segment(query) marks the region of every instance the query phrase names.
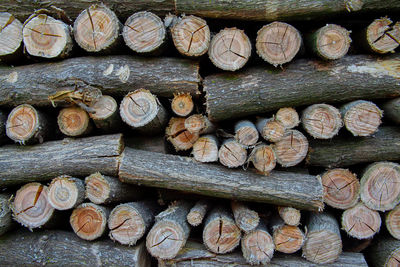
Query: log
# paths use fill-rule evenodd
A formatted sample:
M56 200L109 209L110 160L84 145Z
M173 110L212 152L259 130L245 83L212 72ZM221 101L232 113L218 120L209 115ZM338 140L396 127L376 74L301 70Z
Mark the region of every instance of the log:
M163 21L156 15L151 12L146 11L142 11L133 14L127 19L125 23L122 31L122 35L126 45L133 51L139 54L160 55L166 45L166 37L167 39L166 30Z
M247 158L247 151L245 147L232 138L231 138L224 140L218 152L218 157L221 164L229 168L235 168L243 165L245 162Z
M347 53L350 47L351 40L350 36L350 32L345 28L335 24L326 24L326 25L314 31L307 36L306 37L306 44L309 50L315 55L319 57L324 60L335 60L344 57Z
M315 138L320 139L329 139L338 134L339 130L343 126L343 122L339 110L333 106L325 104L315 104L308 107L303 111L301 120L303 128L305 129L308 134Z
M281 206L277 208L280 217L283 221L286 224L290 226L297 226L300 224L301 214L300 210L290 207L285 207Z
M197 226L201 224L207 212L210 208L210 202L205 200L198 200L195 205L192 207L187 216L187 220L190 225L193 226Z
M216 126L214 123L210 122L208 118L206 116L199 114L195 114L190 116L185 120L185 127L190 133L207 134L212 133L216 131Z
M170 119L168 126L166 129L166 135L167 139L174 147L176 151L187 150L191 149L196 141L197 141L199 137L199 133L194 132L194 133L188 131L185 127L185 118L174 118L174 117Z
M23 27L22 23L11 14L7 12L0 12L0 57L1 61L16 61L22 54L22 42L23 38L22 31Z
M358 239L368 239L373 237L377 232L378 234L381 224L381 219L380 214L376 211L370 209L363 204L360 203L355 206L351 208L347 209L343 212L341 221L342 229L346 231L348 235Z
M45 14L34 14L24 23L23 36L24 47L29 55L49 59L70 57L73 47L73 43L70 26L63 22Z
M70 223L72 228L76 235L83 239L88 240L94 240L102 236L105 232L108 217L110 212L110 208L101 206L91 203L83 203L74 209L70 217Z
M214 253L221 254L229 253L235 249L239 245L241 237L241 233L240 229L236 225L234 219L231 213L227 211L227 209L222 206L217 206L211 210L206 219L204 223L203 234L202 233L203 242L207 249Z
M400 239L400 214L400 205L397 205L396 207L387 213L386 212L385 218L385 222L386 228L393 238Z
M112 266L151 267L151 261L143 242L135 247L126 247L116 244L109 240L104 240L92 242L88 242L81 239L71 232L60 230L30 232L21 230L12 232L0 238L0 260L4 266L41 266L45 265L54 266L85 266L89 267L96 266Z
M273 142L277 142L281 140L284 136L285 132L285 127L278 121L273 118L258 118L256 124L257 128L260 133L260 134L266 141Z
M324 187L324 202L328 205L337 209L341 209L343 210L348 209L354 206L358 203L360 196L360 183L355 174L346 169L337 168L326 171L321 177L322 183Z
M270 219L269 226L272 232L273 237L273 242L275 246L275 250L283 253L290 254L295 252L301 249L305 241L305 236L303 232L298 226L294 226L286 225L285 223L279 216L275 216Z
M6 132L7 136L15 142L24 145L39 143L43 143L44 140L49 136L50 126L49 117L48 119L47 115L36 109L32 106L27 104L23 104L14 108L10 113L7 120L6 125Z
M135 91L127 94L123 99L120 106L120 115L123 121L135 130L141 133L152 134L156 134L162 132L168 121L168 116L167 112L160 102L156 96L152 94L149 90L143 89L139 89Z
M382 107L384 111L385 118L387 118L393 122L397 123L395 124L400 124L400 98L394 98L396 99L392 99L383 104Z
M289 167L294 166L300 163L307 156L308 150L308 146L309 146L307 138L299 131L295 130L287 130L281 140L272 145L276 155L276 159L279 164L283 167Z
M172 111L177 115L181 117L185 117L189 115L193 111L194 107L193 99L189 93L176 93L178 94L174 94L174 98L172 99L171 106Z
M34 183L29 183L21 187L16 193L15 197L13 201L10 205L13 213L13 217L17 222L26 227L30 229L38 228L50 223L50 221L53 217L54 209L50 204L48 200L48 187L41 184L33 182Z
M241 144L247 147L255 144L258 140L259 136L258 131L256 127L251 121L247 120L242 120L235 123L234 128L235 134L234 138Z
M198 85L200 78L198 74L198 63L184 59L172 58L149 58L121 55L117 56L93 57L77 57L53 63L44 63L13 67L0 67L0 106L13 107L20 104L32 104L36 106L51 106L48 96L63 90L70 90L78 84L94 87L101 90L104 95L123 96L130 92L145 87L157 96L172 97L174 92L190 92L193 96L199 94Z
M259 175L254 173L241 171L237 170L233 171L222 166L208 165L194 162L190 158L138 150L126 148L120 158L119 179L123 182L177 190L215 197L267 203L290 206L301 209L314 210L318 210L323 208L322 198L323 194L322 184L317 177L305 174L275 171L268 176Z
M218 141L215 135L202 135L193 145L193 147L192 154L195 160L201 162L214 162L218 161Z
M159 259L173 259L185 245L190 233L190 227L186 220L187 215L189 212L192 205L188 202L180 201L173 203L165 210L156 216L154 225L149 232L146 238L146 245L147 249L151 255Z
M12 210L11 212L9 201L11 196L10 195L5 193L1 193L0 196L0 237L11 229L13 225L12 216Z
M136 200L142 198L145 194L145 190L134 186L130 186L122 183L117 178L104 175L99 172L97 172L90 175L85 178L86 192L86 196L92 203L99 204L106 204L122 202Z
M274 151L272 147L268 145L264 144L261 144L254 147L248 158L248 161L252 162L257 171L261 173L262 174L267 175L271 172L270 171L274 169L276 165L276 156Z
M103 4L95 4L86 9L81 12L74 22L74 37L77 44L83 49L88 52L109 52L117 47L120 42L119 37L121 28L121 24L114 12Z
M262 27L257 33L256 46L256 50L258 55L265 61L275 66L281 65L289 62L293 60L293 59L299 51L302 45L302 38L300 32L295 28L287 23L275 21Z
M231 206L235 221L236 224L240 229L246 233L251 231L255 229L258 225L260 221L260 219L258 213L247 206L241 202L235 201L231 201Z
M155 202L149 201L140 201L138 202L131 202L117 205L111 212L108 221L109 235L112 241L117 241L121 244L131 246L136 244L138 240L142 238L148 231L152 225L154 221L154 217L159 210L158 206Z
M276 121L280 122L285 128L286 129L291 129L298 126L300 122L299 116L297 112L294 108L288 107L283 107L285 108L280 108L275 115L275 117Z
M88 113L80 107L74 106L61 109L57 118L57 122L60 130L64 135L74 137L84 136L89 134L93 130L93 126Z
M94 103L91 107L93 110L93 112L88 114L93 121L96 127L102 132L114 132L119 130L122 126L122 121L119 112L118 105L116 101L113 97L106 95L102 95L99 100Z
M0 184L2 188L13 185L23 184L29 181L46 181L63 174L68 173L69 175L79 177L89 175L95 171L99 171L106 175L112 175L116 176L118 172L119 157L123 146L121 134L117 134L77 139L66 139L59 141L52 141L33 146L27 146L21 147L13 145L3 146L0 155L0 177L2 177Z
M244 234L241 243L241 249L245 260L252 265L266 264L270 262L273 256L275 247L272 238L267 229L267 228L263 222L261 222L256 228L249 232Z
M361 163L365 163L386 160L400 160L400 156L398 152L400 148L398 141L400 137L400 130L395 127L380 127L379 131L372 137L364 137L355 139L343 137L338 137L328 141L311 141L309 152L306 160L306 164L312 166L322 166L330 168L335 167L345 167Z
M340 109L344 124L347 130L355 136L369 136L377 132L379 127L381 123L381 119L383 115L383 111L378 108L374 103L369 101L357 100L343 105Z
M59 210L66 210L74 208L79 205L84 201L85 197L85 187L84 182L80 179L76 178L66 175L62 175L53 179L50 184L48 190L48 200L50 204L54 209Z
M398 266L400 259L400 241L390 237L380 237L373 245L369 247L365 254L369 264L373 266Z
M251 44L249 39L242 29L240 30L236 28L225 28L215 35L214 35L212 39L209 47L208 54L209 58L214 65L219 68L223 70L230 71L235 71L241 68L246 64L249 59L251 55Z
M276 110L282 107L289 106L294 107L326 102L333 103L362 99L366 100L388 98L392 98L400 95L398 84L399 75L397 69L399 62L400 56L396 55L383 58L361 55L352 55L329 63L313 60L299 59L289 65L283 70L259 66L251 67L239 73L222 73L206 76L203 82L206 99L206 107L209 119L214 122L223 120L249 116Z
M396 163L383 161L371 164L366 168L360 180L360 192L361 200L369 209L380 211L385 211L393 209L400 201L400 165Z
M8 116L7 115L5 111L0 110L0 145L1 145L6 142L7 142L8 139L6 135L6 124Z
M322 264L331 263L335 262L339 257L342 252L342 244L338 222L337 222L335 217L331 214L326 212L324 213L311 213L308 223L306 226L308 230L303 248L303 256L308 260L314 263Z
M184 16L180 18L176 24L172 26L171 30L171 34L173 42L178 52L185 56L192 57L198 57L204 55L208 50L210 42L210 30L205 20L199 17L193 16Z

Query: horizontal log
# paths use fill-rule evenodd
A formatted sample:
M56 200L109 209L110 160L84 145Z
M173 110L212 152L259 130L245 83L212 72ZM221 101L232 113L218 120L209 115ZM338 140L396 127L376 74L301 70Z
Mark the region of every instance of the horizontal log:
M106 175L117 176L119 157L123 146L121 133L120 134L108 135L76 139L67 138L60 141L52 141L37 145L31 146L27 146L7 145L2 147L0 155L0 188L3 187L37 181L46 181L66 173L72 176L80 177L89 175L94 172L98 171Z
M239 73L221 73L205 77L203 84L206 95L206 103L209 120L216 121L241 117L273 111L286 106L300 106L326 102L333 103L360 99L364 100L396 97L400 95L399 79L400 75L398 70L400 61L400 55L395 55L383 58L363 55L346 56L334 62L323 62L315 60L299 59L283 69L276 69L266 66L256 66Z
M122 55L120 56L88 57L77 57L54 63L41 63L16 67L0 67L0 106L12 106L24 103L39 106L51 106L48 96L64 90L73 90L77 86L90 86L101 89L102 93L113 96L123 96L132 91L142 88L149 90L157 96L172 97L175 92L187 92L193 95L199 94L198 85L200 81L198 63L187 59L171 58L151 58Z
M209 196L249 201L262 202L293 207L301 209L316 210L321 210L323 207L322 199L323 191L320 179L314 176L303 174L287 172L274 171L268 176L237 170L230 170L221 166L197 163L191 158L173 155L169 155L126 148L121 157L119 173L119 178L123 182L190 192Z
M398 152L400 148L400 129L396 127L390 127L381 127L375 135L371 137L348 138L344 137L338 137L331 140L311 140L310 145L309 152L306 159L306 164L314 166L333 167L341 167L353 165L355 164L379 161L393 161L400 160L400 155Z

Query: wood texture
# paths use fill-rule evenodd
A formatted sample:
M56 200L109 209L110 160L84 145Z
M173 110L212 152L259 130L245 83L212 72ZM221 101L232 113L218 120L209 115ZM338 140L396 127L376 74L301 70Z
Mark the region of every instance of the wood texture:
M93 110L93 112L88 114L93 121L96 127L102 132L115 132L119 130L122 126L122 121L119 112L118 105L116 101L113 97L106 95L102 95L99 100L94 103L91 107Z
M348 235L358 239L367 239L372 237L379 232L381 224L381 219L380 214L376 211L370 209L363 204L360 203L355 206L346 210L343 212L341 221L342 229L346 231Z
M121 162L119 172L119 179L123 182L190 192L203 195L247 201L263 202L273 204L290 206L301 209L314 210L319 210L323 208L322 198L323 194L322 184L317 177L305 174L275 171L271 173L268 177L249 172L245 172L237 170L233 171L221 166L207 165L195 162L189 158L172 155L169 155L126 148L121 158Z
M271 146L275 152L277 162L284 167L289 167L294 166L298 164L303 161L307 154L309 146L307 138L298 130L287 130L284 135L282 139Z
M0 23L1 27L0 36L0 58L2 61L6 60L15 60L22 55L22 42L23 38L22 31L23 27L22 23L11 14L7 12L0 12Z
M194 107L193 99L189 93L177 93L172 100L171 104L171 108L174 113L179 116L184 117L188 116L193 111Z
M117 56L93 57L77 57L54 63L41 63L15 67L0 67L0 105L9 107L21 104L33 104L37 106L51 106L48 96L63 90L74 90L75 86L81 87L90 86L100 89L104 95L123 96L130 92L144 87L158 96L172 97L175 92L188 92L194 95L199 94L198 85L200 78L198 72L198 63L186 59L170 58L149 58L121 55Z
M397 239L400 239L400 205L397 205L396 207L387 213L386 212L385 218L385 222L386 228L392 236L393 237Z
M191 133L205 134L209 134L215 132L216 130L216 125L213 123L209 121L208 117L200 114L196 114L189 116L185 121L185 128Z
M218 161L218 140L215 135L202 135L193 145L193 147L192 154L195 160L201 162L214 162Z
M400 124L400 98L394 98L396 99L392 99L383 104L382 107L384 111L384 116L390 120L396 123L396 124Z
M369 264L372 266L382 266L393 267L398 266L400 259L400 241L390 237L382 237L374 244L367 250L365 254Z
M258 118L256 124L257 128L260 133L260 134L266 141L273 142L277 142L281 140L284 137L285 133L285 127L278 121L273 118Z
M191 209L187 216L187 220L190 225L193 226L197 226L201 224L207 212L210 208L210 202L205 200L200 200L196 202L196 203Z
M276 156L275 152L271 146L262 143L262 144L255 146L251 152L248 158L248 161L252 162L253 166L255 167L257 171L261 173L261 174L268 175L270 171L274 169L276 165Z
M362 55L346 56L339 60L327 63L314 60L300 59L287 66L284 70L275 69L265 66L251 67L237 74L229 73L222 73L206 76L203 83L206 94L206 104L208 116L211 121L218 121L254 115L276 110L282 107L293 107L327 102L332 103L361 99L368 100L400 96L400 90L398 86L399 70L398 72L400 56L396 55L383 58Z
M247 152L246 147L238 142L234 139L233 138L229 138L229 139L224 140L218 152L218 154L219 162L223 165L229 168L235 168L243 165L245 162L247 158Z
M301 119L303 128L305 129L308 134L315 138L320 139L329 139L338 134L339 131L343 124L340 112L337 108L331 105L323 104L315 104L306 108L302 113Z
M284 222L286 224L292 226L297 226L300 224L301 214L300 210L290 207L282 207L282 206L277 208L279 215Z
M83 109L77 106L74 106L61 109L57 118L57 122L60 130L64 135L73 137L77 137L87 135L92 131L93 127L92 123L90 120L89 114Z
M170 119L168 126L165 131L166 135L168 141L172 144L176 151L187 150L191 149L196 141L197 141L199 137L199 133L197 132L190 132L186 129L185 124L185 118L178 118L174 117Z
M49 202L52 207L58 210L66 210L71 209L79 205L84 201L85 197L85 189L84 182L80 179L76 178L66 175L62 175L57 177L52 180L49 186L48 199Z
M9 200L11 196L11 195L5 193L1 193L0 196L0 236L4 234L9 231L12 227L13 223L12 218L12 212L10 208Z
M121 134L116 134L78 139L71 139L67 138L60 141L52 141L33 146L26 146L22 147L13 145L3 146L0 155L0 175L2 178L0 184L2 188L12 185L22 184L31 181L46 181L63 174L67 173L72 176L86 176L96 171L100 171L106 175L116 175L118 171L119 157L123 146Z
M301 249L305 241L305 235L299 227L295 226L286 225L284 221L278 216L274 216L269 219L269 226L272 232L273 242L275 246L275 250L284 253L290 254L295 252Z
M275 115L275 117L276 121L280 122L286 129L291 129L299 125L300 122L299 115L295 109L290 107L283 107L285 108L280 108Z
M255 229L258 225L260 221L259 213L251 209L246 205L243 203L236 201L231 201L231 206L234 217L236 224L242 231L247 232L248 232Z
M256 228L249 232L244 234L241 241L241 248L243 256L246 260L246 261L252 265L266 264L270 262L273 256L275 247L273 240L267 229L267 228L263 222L261 222Z
M234 138L241 144L247 147L248 146L254 145L258 140L259 136L258 131L256 127L251 121L247 120L242 120L237 122L236 122L234 126L235 136Z

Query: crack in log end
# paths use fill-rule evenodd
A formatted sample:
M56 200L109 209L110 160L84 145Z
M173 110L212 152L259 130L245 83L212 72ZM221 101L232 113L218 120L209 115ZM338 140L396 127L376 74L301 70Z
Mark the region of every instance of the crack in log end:
M1 27L0 25L0 33L7 27L12 24L15 19L16 18L12 15L11 15L5 25Z

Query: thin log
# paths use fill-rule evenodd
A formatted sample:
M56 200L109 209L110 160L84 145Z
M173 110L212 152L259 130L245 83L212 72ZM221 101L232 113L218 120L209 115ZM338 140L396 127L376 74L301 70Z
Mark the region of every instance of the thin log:
M398 68L400 56L396 55L383 58L361 55L346 56L340 60L329 62L301 59L295 61L282 70L264 66L251 67L239 73L222 73L206 76L203 82L208 116L211 121L218 121L265 113L287 106L294 107L326 102L333 103L362 99L366 100L388 98L392 98L400 95L398 84L399 73Z
M213 123L209 121L208 117L200 114L196 114L189 116L185 121L185 127L190 133L207 134L212 133L216 131L216 125Z
M391 237L381 237L371 246L369 248L365 253L367 259L369 264L373 266L398 266L400 259L400 240L397 240Z
M244 234L241 241L241 248L243 256L249 264L254 265L266 264L270 262L273 256L275 247L273 240L267 229L267 228L263 222L261 222L256 228L249 232Z
M304 128L308 134L315 138L320 139L329 139L338 134L339 130L343 125L341 115L338 109L331 105L323 104L315 104L308 107L303 111L301 120Z
M310 143L310 147L306 162L308 165L317 166L322 166L330 168L335 167L345 167L361 163L365 163L386 160L400 160L400 156L398 152L400 148L400 143L397 141L400 140L400 130L396 127L389 127L380 127L379 131L372 137L365 137L354 139L352 138L338 137L328 141L313 141Z
M254 147L247 160L252 162L254 167L262 174L267 175L271 172L270 171L274 169L276 165L276 157L275 152L271 146L265 144L261 144Z
M190 227L186 220L187 215L189 212L192 205L188 202L180 201L171 204L168 209L165 210L156 216L154 225L151 229L146 238L146 247L151 255L159 259L173 259L185 245L190 233Z
M290 207L285 207L281 206L277 208L278 210L279 215L284 222L286 224L292 226L297 226L300 224L301 214L300 210Z
M277 142L281 140L284 136L285 132L285 127L278 121L273 118L258 118L256 124L257 128L260 133L260 134L266 141L273 142Z
M91 107L93 110L93 112L88 114L93 121L96 127L103 132L109 132L118 131L122 126L122 121L119 112L118 105L116 101L113 97L106 95L102 95L99 100L94 103Z
M235 135L235 139L241 144L245 146L249 146L253 145L258 141L259 135L256 127L251 121L247 120L243 120L236 122L234 126Z
M263 202L272 204L290 206L301 209L314 210L318 210L323 208L322 198L323 194L322 184L317 177L305 174L275 171L268 176L259 175L254 173L235 170L230 170L222 166L208 165L197 163L189 158L126 148L120 160L119 179L123 182L190 192L202 195L247 201Z
M246 233L251 231L255 229L258 225L260 221L260 220L259 216L257 212L251 209L242 203L237 201L231 201L231 206L234 217L236 224L240 229Z
M219 254L224 254L232 251L239 245L241 237L241 233L240 229L236 225L234 219L231 213L227 211L227 209L221 206L218 206L211 210L206 219L204 223L203 233L202 236L204 245L212 252Z
M92 131L93 127L92 123L90 120L89 114L82 108L75 106L71 106L73 107L69 107L61 109L57 118L57 122L60 130L64 135L74 137L82 136L87 135Z
M384 116L390 120L396 123L396 124L400 124L400 98L396 98L391 100L390 100L382 105L382 107L384 111Z
M188 116L193 111L194 107L193 99L189 93L176 93L178 94L174 94L174 97L171 103L171 108L174 113L179 116L184 117Z
M272 145L276 155L276 159L279 164L284 167L289 167L294 166L298 164L303 161L306 156L308 152L308 146L309 146L307 138L299 131L295 130L287 130L281 140Z
M322 183L324 187L324 202L330 206L339 209L348 209L352 207L357 204L360 197L360 183L355 174L346 169L340 169L338 168L329 170L321 176Z
M168 141L171 142L174 147L176 151L187 150L188 150L193 147L194 143L198 140L199 136L199 133L194 132L194 133L188 131L185 127L185 118L176 118L174 117L170 119L168 126L166 129L166 136Z
M10 195L5 193L1 193L0 196L0 236L4 234L9 231L12 227L13 223L12 218L12 212L10 208L10 204L9 201L11 196Z
M11 14L7 12L0 12L0 59L3 61L14 61L22 55L22 44L23 36L22 31L23 27L22 23Z
M108 220L109 236L113 241L117 241L121 244L131 246L136 244L138 240L142 238L148 231L152 225L154 221L154 217L159 210L158 206L155 202L151 201L140 201L138 202L131 202L117 205L111 212Z
M49 186L48 199L49 202L52 207L58 210L66 210L74 208L79 205L84 201L85 197L85 188L84 183L81 179L75 178L67 175L63 175L53 179Z
M20 104L33 104L37 106L51 106L48 96L64 90L73 90L77 85L90 86L101 90L104 95L123 96L130 92L145 87L157 96L172 97L175 92L189 92L194 96L199 94L198 85L200 78L198 72L198 63L186 59L170 58L151 58L121 55L117 56L95 57L77 57L54 63L48 63L34 64L16 67L0 67L0 106L13 107Z
M214 162L218 161L218 152L219 150L218 145L218 141L215 135L202 135L193 145L193 147L192 154L195 160L201 162Z
M393 237L397 239L400 239L400 205L397 205L395 208L388 212L385 216L385 222L386 228L392 236Z
M290 254L296 252L302 248L305 241L305 236L303 232L298 226L294 226L286 225L284 221L278 216L270 218L269 226L272 232L273 242L275 246L275 250L284 253Z
M280 108L277 112L275 116L276 121L280 122L285 128L286 129L291 129L299 125L300 122L299 115L295 109L290 107L286 107L284 108Z
M245 162L247 158L247 151L245 147L232 138L224 140L218 152L218 157L221 164L229 168L235 168L243 165Z
M200 200L196 202L196 203L191 209L187 216L187 220L190 225L193 226L197 226L201 224L207 212L210 208L210 202L205 200Z
M119 159L123 145L121 134L116 134L76 139L66 139L59 141L52 141L33 146L20 147L13 145L3 146L0 155L0 177L2 177L0 184L2 188L12 185L22 184L31 181L46 181L63 174L67 173L72 176L79 177L90 175L92 173L98 171L106 175L112 175L116 176L118 171Z
M346 231L348 235L358 239L368 239L372 237L379 232L381 224L381 219L380 214L376 211L370 209L363 204L360 203L355 206L344 211L341 218L342 229Z

